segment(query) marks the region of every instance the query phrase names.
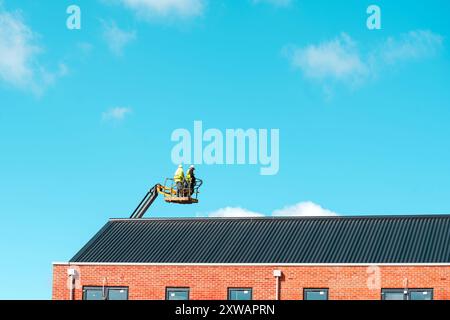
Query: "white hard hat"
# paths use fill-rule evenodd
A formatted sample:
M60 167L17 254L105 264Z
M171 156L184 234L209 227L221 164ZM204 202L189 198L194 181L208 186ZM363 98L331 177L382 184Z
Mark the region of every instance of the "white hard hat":
M192 169L195 169L194 165L192 165L188 168Z
M178 168L182 168L183 167L181 163L178 167Z

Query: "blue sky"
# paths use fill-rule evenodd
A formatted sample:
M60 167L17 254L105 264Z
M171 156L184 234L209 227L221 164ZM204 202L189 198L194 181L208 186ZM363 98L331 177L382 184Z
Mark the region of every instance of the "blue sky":
M179 127L193 131L193 121L200 120L205 128L280 129L280 171L274 176L260 176L258 166L198 166L198 174L205 182L198 206L173 206L157 200L147 216L190 216L214 214L321 214L325 212L346 215L371 214L425 214L450 212L450 125L450 78L448 1L345 1L268 0L264 1L186 0L140 0L133 6L129 0L15 1L2 0L0 10L0 251L1 299L47 299L51 297L51 261L66 261L111 217L128 217L149 187L173 174L175 167L171 160L171 133ZM381 7L382 30L368 30L366 9L371 3ZM73 3L81 8L81 30L66 29L67 7Z

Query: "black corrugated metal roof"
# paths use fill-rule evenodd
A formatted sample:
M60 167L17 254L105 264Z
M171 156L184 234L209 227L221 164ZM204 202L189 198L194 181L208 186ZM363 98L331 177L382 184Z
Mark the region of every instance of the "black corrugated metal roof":
M439 216L409 216L301 217L230 218L144 219L112 219L72 258L70 262L133 263L446 263L450 262L450 214Z

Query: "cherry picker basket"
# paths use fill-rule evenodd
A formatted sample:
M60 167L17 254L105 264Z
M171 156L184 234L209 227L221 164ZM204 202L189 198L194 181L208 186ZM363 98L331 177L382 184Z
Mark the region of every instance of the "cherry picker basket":
M204 182L200 179L196 178L195 184L191 187L185 180L182 184L178 184L171 178L166 178L164 186L161 186L161 192L164 196L164 200L169 203L187 204L198 203L198 199L199 189Z

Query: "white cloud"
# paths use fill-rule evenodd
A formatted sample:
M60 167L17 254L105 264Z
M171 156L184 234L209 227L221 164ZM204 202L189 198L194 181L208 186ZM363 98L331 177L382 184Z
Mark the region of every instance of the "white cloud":
M310 45L304 48L295 48L291 51L290 56L292 65L300 69L307 78L324 81L329 80L335 80L347 82L353 84L359 82L367 76L369 71L368 67L362 60L358 51L357 44L347 34L343 33L338 37L333 40L324 42L316 45Z
M336 216L337 214L329 210L323 208L319 205L312 202L301 202L292 206L285 207L282 209L278 209L272 212L271 216ZM209 217L261 217L266 215L262 213L256 212L245 209L238 207L227 207L215 211L208 214Z
M208 216L213 217L254 217L263 216L263 214L255 212L250 211L239 207L225 207L227 208L222 208L208 214Z
M336 213L329 210L323 208L319 205L312 202L302 202L292 206L287 206L282 209L276 210L271 214L274 216L336 216Z
M123 107L116 107L108 110L102 113L102 120L105 121L120 121L124 120L125 116L133 111L132 110L131 108Z
M57 71L50 72L38 62L38 55L44 51L37 43L38 36L25 24L22 17L19 12L8 12L2 9L0 2L0 80L12 86L31 91L37 94L41 94L47 86L53 84L56 79L67 74L68 70L66 65L60 64Z
M110 23L103 23L104 33L103 31L104 38L107 43L109 48L115 55L120 56L123 54L124 47L132 41L136 39L136 31L126 31L121 29L117 26L115 22Z
M402 61L432 57L442 49L444 40L442 36L427 30L416 30L402 35L397 39L393 37L389 37L379 49L379 54L386 63L390 64Z
M187 18L198 16L202 14L205 7L205 0L115 0L115 2L119 2L127 8L135 12L136 15L142 18L147 19L174 17Z
M253 0L254 5L255 4L262 3L266 3L281 7L285 7L290 5L291 4L293 0Z
M379 44L362 52L357 43L348 35L343 33L335 39L317 44L311 44L304 47L288 47L284 49L293 67L299 69L307 79L313 80L322 85L325 91L332 95L332 88L334 84L339 83L352 87L372 78L382 70L386 69L396 63L428 58L433 56L443 48L443 37L430 31L416 30L396 37L390 37Z
M23 86L27 84L32 80L34 72L32 66L36 55L42 50L33 43L35 36L31 30L23 23L22 19L18 13L14 14L6 12L0 12L0 77L5 81L18 86Z

